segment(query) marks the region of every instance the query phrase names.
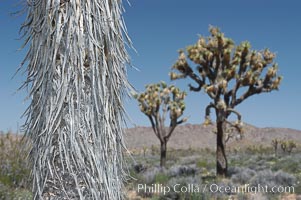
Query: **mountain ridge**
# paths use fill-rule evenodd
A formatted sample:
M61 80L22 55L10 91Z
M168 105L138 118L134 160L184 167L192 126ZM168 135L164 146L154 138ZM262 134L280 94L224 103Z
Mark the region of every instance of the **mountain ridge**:
M205 127L200 124L194 124L186 123L188 124L177 126L168 143L168 147L176 149L201 148L199 149L206 148L214 149L216 144L215 140L216 138L213 132L215 128L215 124ZM290 128L272 127L267 127L261 128L254 126L250 124L244 124L244 131L243 138L238 140L232 139L227 143L227 146L232 146L245 147L255 145L271 146L271 141L275 138L289 140L294 140L297 144L301 144L301 130L294 129ZM153 132L153 130L151 127L141 126L136 126L136 127L125 129L125 139L127 148L132 149L150 148L152 145L159 146L159 141Z

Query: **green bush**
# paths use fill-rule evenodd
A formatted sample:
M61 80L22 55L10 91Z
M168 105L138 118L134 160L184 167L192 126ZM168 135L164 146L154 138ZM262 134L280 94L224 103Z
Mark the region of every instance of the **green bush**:
M205 160L200 160L196 163L197 167L202 168L207 168L207 161Z
M29 195L30 186L29 182L30 170L26 156L28 152L29 148L24 146L21 140L21 136L13 134L9 131L8 133L0 135L0 199L27 199L27 197L24 197L25 192L26 194L25 196ZM19 198L19 193L23 198Z
M159 173L155 175L154 182L159 184L163 184L167 183L170 178L167 174L163 173Z
M28 190L24 189L13 189L6 186L0 183L0 199L3 200L15 200L13 199L20 200L30 200L34 197L32 197L32 193Z
M297 174L301 172L301 168L300 160L298 160L294 158L286 157L288 158L283 159L280 161L276 162L276 163L271 169L274 171L282 170L286 172L291 173Z

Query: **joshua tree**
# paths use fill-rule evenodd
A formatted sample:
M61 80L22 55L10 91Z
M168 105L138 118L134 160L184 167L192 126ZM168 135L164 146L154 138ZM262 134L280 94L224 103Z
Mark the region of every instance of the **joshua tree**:
M292 150L297 147L296 143L292 140L280 140L282 141L278 141L280 142L280 146L282 150L284 153L287 152L289 153L287 154L291 154Z
M124 148L122 124L124 120L123 99L129 87L127 79L125 64L128 63L128 56L124 44L127 37L122 17L122 1L116 0L102 0L68 1L64 0L50 1L45 1L32 0L27 2L27 18L21 29L24 33L25 39L25 45L30 44L28 53L22 65L26 65L27 80L24 86L30 88L30 96L32 100L27 111L27 120L25 124L26 136L31 140L32 146L30 157L32 162L33 188L34 199L105 199L121 199L123 195L122 191L124 174L122 153Z
M287 140L287 151L290 155L292 153L293 149L294 149L298 146L297 145L293 140L289 140L288 142Z
M280 144L281 140L276 138L274 139L273 139L271 143L272 143L273 149L274 147L275 156L277 156L278 145Z
M288 144L285 140L281 140L283 141L280 141L280 146L283 152L285 153L287 150Z
M235 47L234 42L229 38L225 37L223 33L216 27L210 27L211 36L207 38L201 36L195 45L188 46L186 54L182 49L179 53L179 58L172 68L180 73L178 74L173 72L169 73L172 80L189 77L196 83L197 86L189 85L191 91L199 92L203 89L212 100L206 108L205 120L205 124L210 123L210 110L213 109L216 115L217 141L216 159L217 161L217 175L226 175L227 169L227 160L224 145L224 139L225 125L236 128L240 133L242 129L241 115L234 108L248 98L256 94L277 90L282 78L277 75L277 64L274 63L275 54L266 49L262 51L251 50L250 43L246 41ZM232 113L237 116L237 122L231 122L227 120ZM197 65L197 72L193 71L187 58Z
M146 91L140 94L133 95L138 100L140 109L149 119L151 123L154 132L160 141L160 150L161 154L160 159L160 166L165 168L166 161L167 143L177 125L187 121L187 118L179 119L183 114L185 107L184 99L187 93L180 91L180 89L172 85L168 86L163 82L156 84L151 84L146 86ZM168 128L165 126L165 122L168 112L169 112L170 123Z

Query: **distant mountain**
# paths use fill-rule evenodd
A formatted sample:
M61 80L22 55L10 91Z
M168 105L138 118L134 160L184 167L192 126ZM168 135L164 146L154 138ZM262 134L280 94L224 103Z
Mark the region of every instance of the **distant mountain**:
M201 148L215 148L216 142L215 143L216 137L214 133L215 126L213 125L205 127L201 125L195 124L186 124L184 125L178 126L175 130L168 143L168 147L176 149ZM301 131L287 128L273 128L269 127L265 128L259 128L245 123L244 128L244 135L243 139L239 140L231 139L228 145L235 146L240 146L242 147L252 145L258 145L271 146L271 140L275 138L284 139L289 139L293 140L301 145ZM136 127L127 129L125 134L125 138L128 149L139 149L145 147L150 147L154 145L158 146L160 144L158 139L153 132L152 127Z

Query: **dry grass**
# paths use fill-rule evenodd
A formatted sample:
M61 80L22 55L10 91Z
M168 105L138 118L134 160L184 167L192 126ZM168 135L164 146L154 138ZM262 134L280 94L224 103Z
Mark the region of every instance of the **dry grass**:
M23 145L22 140L21 142L21 137L9 132L5 134L0 134L0 195L0 199L26 199L31 197L30 189L30 185L29 178L30 171L26 157L29 148Z

